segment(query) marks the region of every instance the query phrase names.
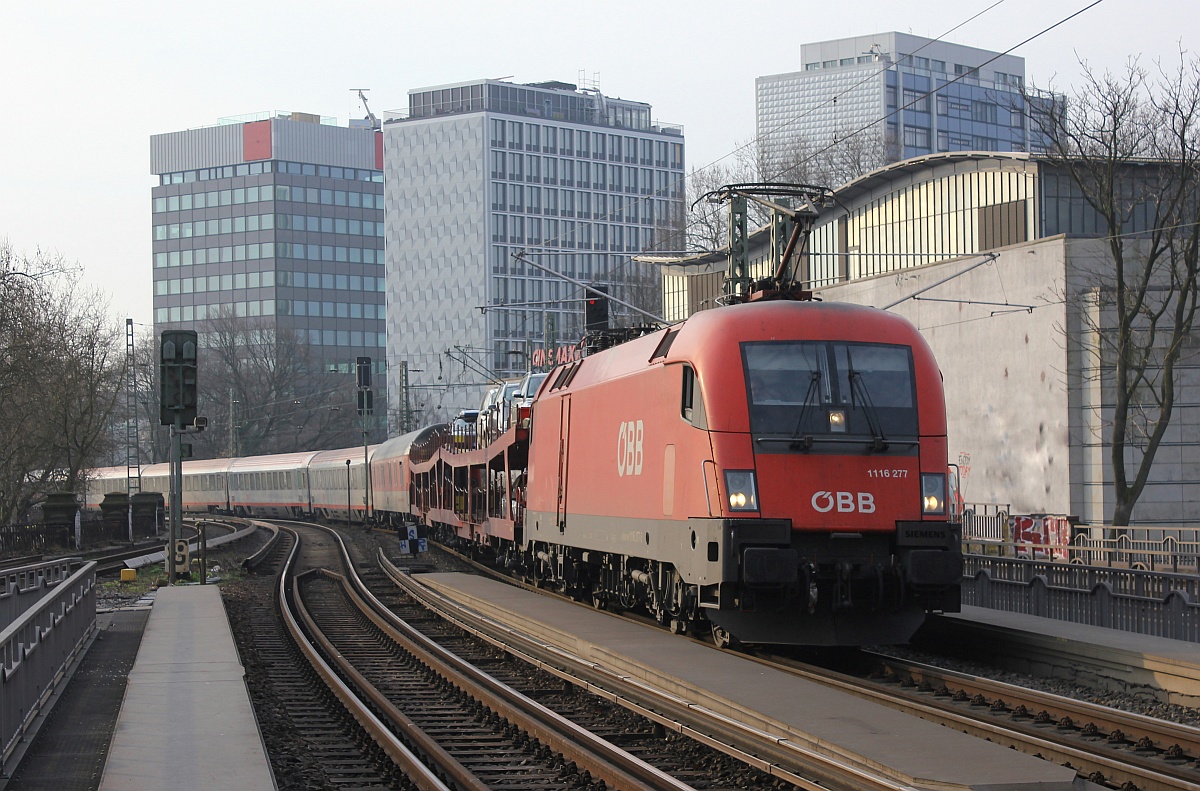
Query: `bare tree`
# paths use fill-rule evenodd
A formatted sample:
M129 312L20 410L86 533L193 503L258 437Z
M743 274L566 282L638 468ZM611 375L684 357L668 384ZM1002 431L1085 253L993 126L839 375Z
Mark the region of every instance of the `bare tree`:
M103 300L79 288L79 266L68 265L62 258L37 251L32 257L16 254L7 241L0 243L0 522L8 522L23 515L49 491L63 490L81 492L86 470L100 462L112 444L108 428L124 371L117 328L105 317Z
M709 251L721 249L728 243L728 209L726 205L707 201L705 196L725 185L757 180L757 173L747 173L734 167L717 163L702 169L693 169L688 178L688 194L689 210L686 222L688 250Z
M1174 70L1159 68L1153 77L1133 60L1122 75L1096 74L1084 65L1084 84L1070 96L1043 95L1035 120L1049 138L1048 159L1095 217L1098 233L1105 237L1110 260L1084 275L1078 289L1092 304L1079 312L1086 327L1081 352L1091 357L1102 381L1105 406L1100 418L1111 431L1109 457L1114 483L1113 525L1126 526L1150 476L1153 463L1174 414L1183 357L1192 341L1198 294L1198 254L1200 250L1200 61L1182 56Z
M210 421L209 430L193 438L195 453L207 457L256 455L351 446L362 442L361 421L357 411L357 395L353 373L329 372L297 333L276 329L260 319L234 316L225 312L201 324L202 341L198 362L198 408Z
M81 491L86 470L95 465L112 444L111 419L122 393L125 364L120 333L114 321L105 314L105 305L92 294L81 294L73 288L61 293L57 305L50 315L52 336L56 342L53 357L47 361L47 383L51 385L44 395L42 416L51 426L52 436L57 438L55 452L62 489L74 492Z
M757 140L738 144L733 160L716 162L701 169L693 169L688 176L687 191L686 241L688 250L709 251L721 249L728 244L729 209L727 204L707 201L705 196L727 185L761 181L768 170L766 163L768 156ZM767 221L767 213L756 203L749 207L749 225L756 227Z
M761 172L769 175L765 180L818 185L837 188L899 158L894 145L889 145L882 128L882 123L864 130L846 129L837 131L831 140L822 143L797 136L793 137L779 150L770 155L763 153L760 157Z
M824 145L797 135L782 140L763 138L739 145L733 161L716 163L701 169L692 169L688 179L688 198L690 209L687 219L687 249L698 251L722 249L728 243L729 209L727 205L711 203L701 198L725 185L752 182L768 182L817 185L834 188L860 177L895 159L893 146L889 146L880 124L865 130L843 130ZM769 211L759 204L752 203L748 206L750 227L758 227L769 221Z

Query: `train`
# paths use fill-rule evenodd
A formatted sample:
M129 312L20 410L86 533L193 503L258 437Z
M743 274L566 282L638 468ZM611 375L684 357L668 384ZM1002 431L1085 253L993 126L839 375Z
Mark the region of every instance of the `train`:
M961 527L953 518L942 376L926 342L907 319L873 308L811 301L765 300L711 309L587 356L568 356L525 398L491 397L470 421L431 425L372 447L183 463L185 511L336 519L390 525L465 548L535 583L602 608L642 610L676 633L708 631L719 646L733 643L820 646L905 643L930 613L959 611L962 568ZM125 467L95 471L87 504L124 485ZM142 472L143 489L166 490L166 465L153 465Z

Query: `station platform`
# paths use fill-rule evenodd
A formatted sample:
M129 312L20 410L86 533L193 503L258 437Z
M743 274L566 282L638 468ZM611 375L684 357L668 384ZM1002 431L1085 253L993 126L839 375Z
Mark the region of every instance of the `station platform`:
M1030 675L1057 678L1083 685L1157 699L1162 702L1191 707L1200 707L1200 644L1036 616L964 605L961 613L931 616L913 639L917 647L926 642L960 646L962 655Z
M100 791L160 791L164 789L202 789L206 791L276 788L244 680L244 675L217 585L159 588L128 681L99 787Z
M837 759L868 755L873 768L885 767L886 774L915 788L960 789L991 789L1057 791L1077 788L1074 771L946 728L769 667L737 653L723 650L582 606L469 574L415 574L412 578L488 617L535 634L547 643L572 651L606 668L660 686L709 709L754 723L761 729Z

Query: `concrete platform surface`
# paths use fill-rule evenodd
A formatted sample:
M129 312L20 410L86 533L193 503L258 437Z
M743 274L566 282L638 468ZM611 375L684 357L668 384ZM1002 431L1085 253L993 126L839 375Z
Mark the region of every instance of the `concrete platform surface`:
M609 669L637 678L830 756L870 756L876 768L917 788L958 789L1032 789L1054 791L1077 788L1073 771L770 668L742 656L587 608L472 575L443 573L416 575L412 578L477 611L535 634L548 643L576 653Z
M275 784L245 684L244 675L217 586L178 586L159 590L132 670L99 788L103 791L161 791L165 789L219 791L223 789L275 789Z

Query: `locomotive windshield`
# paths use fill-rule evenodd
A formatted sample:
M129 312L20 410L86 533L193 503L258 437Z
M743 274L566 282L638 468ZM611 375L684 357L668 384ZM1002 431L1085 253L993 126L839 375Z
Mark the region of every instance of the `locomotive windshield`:
M785 341L743 343L742 348L749 398L750 425L752 433L812 441L824 439L867 437L880 449L886 440L914 440L919 433L911 351L908 346L841 342Z

